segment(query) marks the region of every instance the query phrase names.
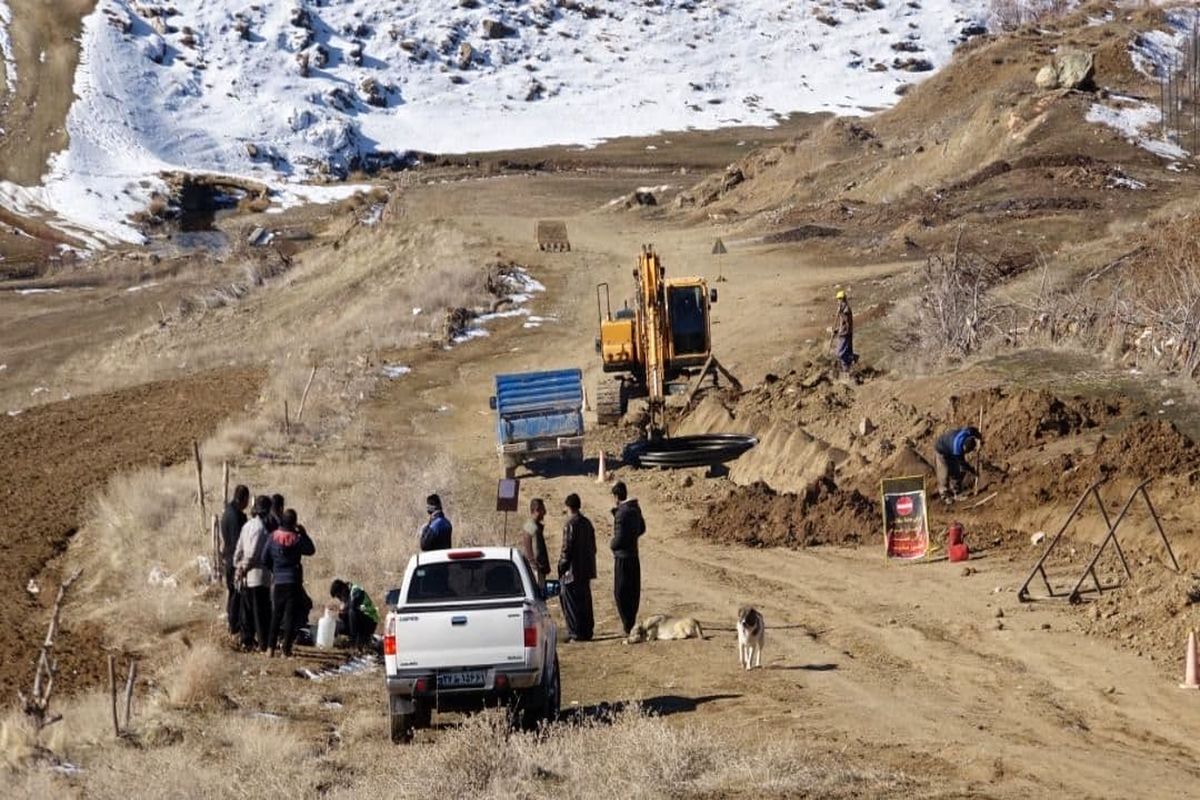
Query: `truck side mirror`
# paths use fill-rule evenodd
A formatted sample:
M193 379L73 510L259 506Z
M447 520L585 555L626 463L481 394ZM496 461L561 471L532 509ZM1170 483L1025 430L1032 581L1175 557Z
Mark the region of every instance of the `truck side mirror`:
M561 585L560 581L552 579L547 579L545 583L544 594L546 599L557 597L561 595Z
M718 299L718 292L716 288L711 288L709 291L709 299L710 303L716 303Z
M489 397L489 407L492 411L497 409L497 399L494 395Z
M390 608L394 608L399 605L401 589L397 588L393 588L388 590L385 595L385 605Z

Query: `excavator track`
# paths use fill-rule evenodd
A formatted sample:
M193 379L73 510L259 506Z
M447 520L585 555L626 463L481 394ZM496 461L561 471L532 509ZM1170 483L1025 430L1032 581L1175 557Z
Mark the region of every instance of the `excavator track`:
M614 424L620 421L625 412L625 398L623 381L619 377L607 376L602 376L597 383L595 406L598 422L602 424Z

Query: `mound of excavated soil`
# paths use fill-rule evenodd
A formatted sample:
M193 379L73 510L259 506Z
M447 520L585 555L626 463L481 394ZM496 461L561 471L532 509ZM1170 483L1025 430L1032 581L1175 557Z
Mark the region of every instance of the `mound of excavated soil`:
M842 491L826 477L812 483L803 494L779 494L762 482L734 489L725 498L710 503L701 518L693 524L693 532L720 542L732 542L754 547L781 546L797 548L826 544L859 544L880 528L880 512L877 504L856 490Z
M1125 477L1134 478L1154 478L1170 474L1179 475L1200 468L1200 447L1172 423L1164 420L1142 419L1131 425L1114 438L1102 440L1096 450L1095 459L1107 470L1115 471Z
M951 424L977 424L977 415L980 408L984 410L983 430L987 452L1001 456L1035 447L1048 441L1101 426L1121 414L1123 410L1120 401L1079 397L1060 398L1047 392L1021 389L1013 391L996 387L960 396L955 403L956 417Z
M1103 479L1126 482L1145 479L1184 475L1200 468L1200 447L1171 423L1163 420L1142 419L1134 423L1112 438L1102 438L1093 451L1084 455L1062 454L1028 471L1017 475L1007 484L1012 492L1028 497L1035 503L1063 501L1076 496L1094 482Z

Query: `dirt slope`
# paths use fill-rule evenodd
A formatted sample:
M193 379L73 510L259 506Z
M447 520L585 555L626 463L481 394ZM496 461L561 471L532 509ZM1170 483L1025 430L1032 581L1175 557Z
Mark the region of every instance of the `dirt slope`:
M263 374L256 370L231 370L198 374L174 381L146 384L133 389L64 401L30 409L16 416L0 415L0 461L6 468L0 495L0 514L6 534L4 547L0 549L0 577L8 588L8 598L0 609L0 650L10 654L32 654L45 634L46 617L43 606L54 598L49 576L44 576L42 591L34 597L25 588L67 546L95 493L115 474L142 466L167 465L190 458L192 443L210 434L219 422L241 411L256 398ZM98 636L76 637L68 623L60 652L63 670L58 683L68 691L91 682L102 669ZM7 658L0 667L0 694L10 697L32 677L31 658Z

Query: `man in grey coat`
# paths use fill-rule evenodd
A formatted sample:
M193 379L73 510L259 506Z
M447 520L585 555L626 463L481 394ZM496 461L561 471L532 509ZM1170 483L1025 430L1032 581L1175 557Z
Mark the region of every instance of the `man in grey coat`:
M260 496L255 499L252 518L242 527L233 558L242 601L241 625L242 645L245 650L258 649L265 652L268 648L269 627L271 616L271 600L270 595L271 573L263 568L264 552L270 537L267 528L267 519L272 510L271 497Z

